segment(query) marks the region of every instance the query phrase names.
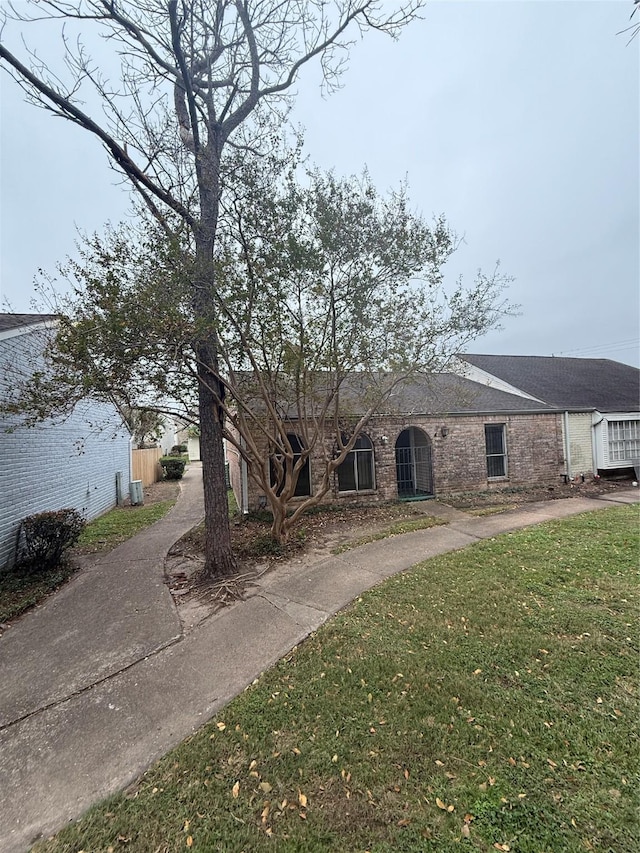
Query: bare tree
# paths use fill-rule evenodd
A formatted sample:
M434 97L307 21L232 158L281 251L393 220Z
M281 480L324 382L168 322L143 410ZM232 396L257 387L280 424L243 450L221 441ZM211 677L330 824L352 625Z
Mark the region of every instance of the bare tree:
M224 190L226 152L234 147L256 152L269 147L269 125L285 117L290 93L301 69L315 58L321 63L326 87L337 86L352 35L375 29L395 36L415 16L421 0L413 0L389 13L387 3L370 0L174 0L32 0L7 7L3 14L0 61L33 102L89 132L103 145L116 169L123 174L169 234L185 228L194 243L195 257L188 289L198 333L193 345L197 369L206 523L206 571L211 577L236 571L230 543L224 475L223 434L225 388L219 374L219 342L216 335L217 289L214 260L221 195ZM61 58L45 60L19 43L16 50L8 47L13 24L59 27L47 44L63 49ZM111 53L110 60L93 60L82 41L90 28L100 34ZM117 60L119 67L112 81L109 63Z
M640 32L640 21L637 17L634 21L634 17L640 9L640 0L633 0L633 8L628 20L633 21L633 23L629 25L617 34L631 33L630 34L627 44L629 44L637 37Z

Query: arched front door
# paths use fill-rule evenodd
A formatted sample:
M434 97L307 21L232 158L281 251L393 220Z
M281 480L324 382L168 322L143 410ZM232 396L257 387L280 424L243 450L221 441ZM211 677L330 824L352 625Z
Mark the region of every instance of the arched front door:
M398 497L402 498L421 497L428 497L434 495L431 444L430 438L420 429L415 427L409 427L401 432L395 444Z

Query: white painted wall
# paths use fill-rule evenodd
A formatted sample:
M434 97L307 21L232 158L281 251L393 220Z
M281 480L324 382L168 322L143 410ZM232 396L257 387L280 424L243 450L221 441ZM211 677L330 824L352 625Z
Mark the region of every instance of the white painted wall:
M162 434L160 438L159 443L162 448L163 454L166 455L170 452L172 447L177 443L177 430L175 420L167 415L162 415Z
M201 457L200 456L200 440L198 436L188 437L187 442L187 446L189 458L192 461L199 461Z
M568 417L569 427L569 442L571 469L570 474L575 477L582 474L591 475L595 472L593 456L592 425L592 413L569 413Z
M110 404L87 400L80 403L64 421L46 421L32 428L20 426L17 417L0 415L0 571L12 563L20 519L35 513L72 507L91 519L112 508L116 502L116 472L122 472L123 488L126 497L130 478L130 437L115 408ZM34 331L0 338L0 393L5 397L12 392L12 378L35 368L38 342L42 342L42 332Z
M539 402L544 402L490 373L462 359L457 358L453 360L451 368L454 372L468 379L491 388Z
M595 445L598 468L603 470L630 467L634 465L638 457L632 452L623 460L610 458L609 433L609 421L625 421L637 424L640 420L640 412L609 412L602 414L596 412L593 416L595 435Z

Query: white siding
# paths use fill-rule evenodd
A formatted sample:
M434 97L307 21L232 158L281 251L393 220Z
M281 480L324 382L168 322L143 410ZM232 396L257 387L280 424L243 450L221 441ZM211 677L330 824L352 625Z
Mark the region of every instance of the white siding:
M580 413L578 414L569 414L569 445L572 476L594 473L592 433L592 413Z
M122 472L123 488L127 495L130 476L130 444L128 431L124 427L114 406L87 400L80 403L64 421L47 421L31 428L21 426L18 419L0 415L0 556L0 570L12 561L19 522L24 516L43 511L72 507L80 511L88 518L93 518L114 506L116 502L116 472ZM11 378L34 368L38 333L29 333L0 341L0 394L11 395Z
M491 388L539 402L544 402L492 374L462 359L456 359L451 366L451 370L468 379Z
M627 458L623 459L619 458L617 453L612 454L610 441L609 426L611 422L624 423L634 426L634 431L637 435L637 425L640 420L640 412L623 412L617 413L609 412L602 416L597 412L593 419L597 419L595 427L595 438L598 468L603 470L630 467L635 464L637 457L634 452L630 452ZM633 445L637 448L637 440Z

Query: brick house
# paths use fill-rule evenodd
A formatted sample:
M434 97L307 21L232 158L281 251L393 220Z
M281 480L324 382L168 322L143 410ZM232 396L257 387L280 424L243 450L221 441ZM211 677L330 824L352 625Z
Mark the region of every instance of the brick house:
M534 401L543 402L562 412L562 437L565 462L564 472L568 478L583 475L606 474L613 471L630 470L640 465L640 369L607 359L466 354L459 357L466 377L475 381Z
M331 488L323 500L329 502L357 500L376 501L442 496L462 491L556 483L564 472L561 413L550 405L474 382L453 374L437 374L421 381L412 381L398 387L382 411L373 416L351 452L334 474ZM265 506L265 497L250 476L251 472L232 443L226 442L231 482L239 507L245 512ZM317 491L322 474L322 453L312 453L300 474L296 495L303 497ZM302 431L295 417L287 420L288 435L293 449ZM332 452L329 446L336 439L326 436L324 451Z
M18 417L0 413L0 543L0 571L10 566L14 558L17 531L22 518L37 512L73 507L91 520L116 505L116 473L122 474L122 496L127 497L130 478L131 443L129 433L114 405L86 399L80 402L67 418L47 420L33 427L22 426ZM46 339L56 318L49 315L25 314L0 314L0 400L9 400L19 379L38 368Z

